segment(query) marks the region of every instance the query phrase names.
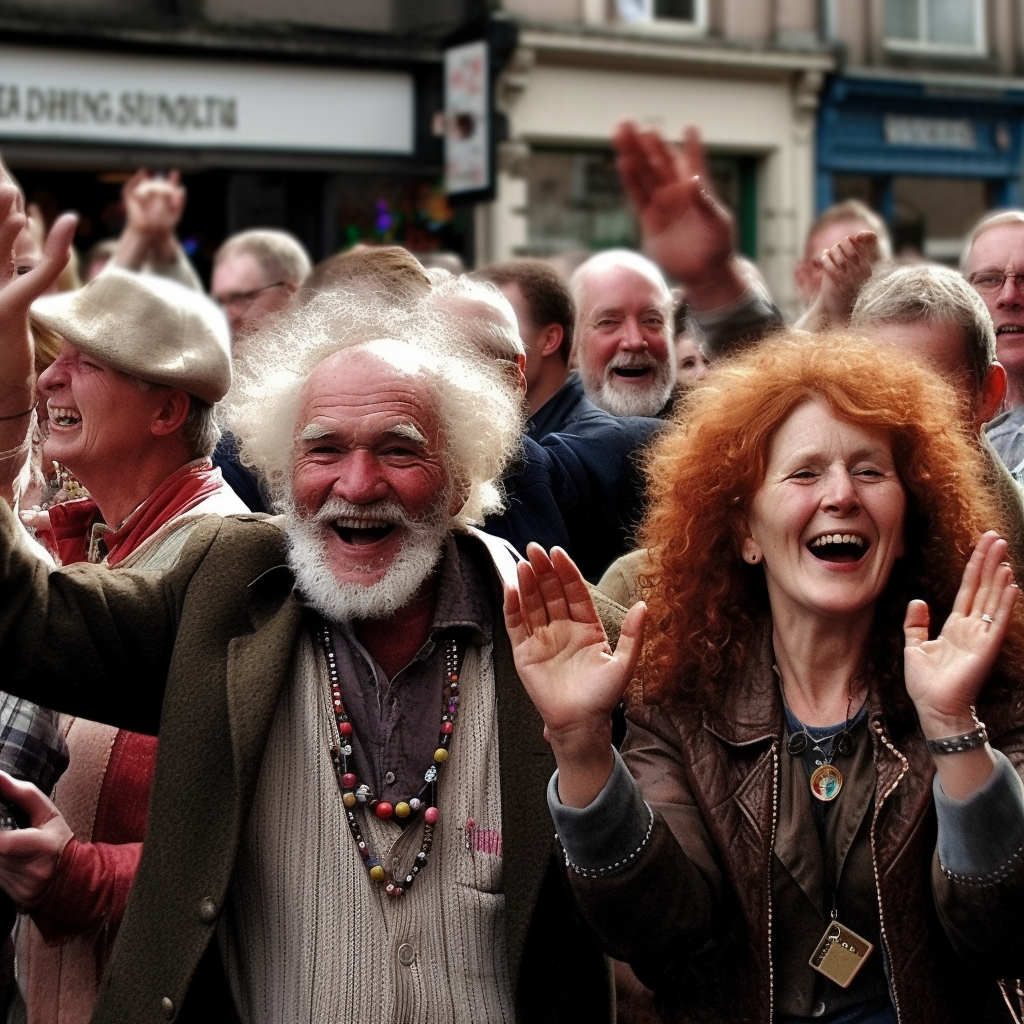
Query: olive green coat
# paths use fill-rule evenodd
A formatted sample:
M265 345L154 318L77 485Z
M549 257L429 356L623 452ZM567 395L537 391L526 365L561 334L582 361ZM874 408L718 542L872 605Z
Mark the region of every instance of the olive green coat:
M213 938L251 803L275 703L289 674L302 617L285 563L284 533L277 522L259 517L214 518L198 527L175 568L166 572L110 572L86 565L51 572L17 546L11 512L0 508L0 650L6 688L46 706L160 736L147 835L134 889L102 983L95 1022L227 1021L234 1016ZM544 792L554 766L539 717L518 680L500 614L500 584L494 579L494 643L502 791L507 950L520 1021L594 1022L613 1019L608 966L573 915L554 853L553 832ZM608 601L601 608L614 632L622 610Z

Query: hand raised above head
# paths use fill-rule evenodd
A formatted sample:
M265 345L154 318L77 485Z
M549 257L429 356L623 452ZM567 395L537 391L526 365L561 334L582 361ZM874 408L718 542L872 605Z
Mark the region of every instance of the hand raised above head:
M875 231L865 230L843 238L821 255L822 281L817 296L808 310L795 326L799 329L812 331L846 327L861 288L872 275L874 269L883 258Z
M952 610L936 639L929 640L929 610L924 601L911 601L905 619L905 680L908 693L913 701L926 737L938 738L970 730L972 725L971 709L990 674L1002 647L1019 594L1012 569L1004 560L1007 552L1007 542L991 531L981 537L966 567Z
M4 329L11 317L23 318L32 302L49 288L67 264L77 222L77 215L67 213L58 218L47 235L43 247L43 255L37 266L25 274L18 275L14 253L14 245L19 234L29 226L23 196L4 166L0 162L0 330Z
M613 137L620 177L639 220L643 251L665 272L686 285L688 301L699 311L714 309L741 297L748 285L734 255L732 216L711 194L703 144L697 127L690 125L684 131L682 147L674 147L657 131L626 122L618 127Z

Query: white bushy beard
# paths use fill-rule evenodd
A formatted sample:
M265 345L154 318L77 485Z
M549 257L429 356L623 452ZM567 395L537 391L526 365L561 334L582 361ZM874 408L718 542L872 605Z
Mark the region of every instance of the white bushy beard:
M619 353L606 365L599 387L593 390L588 386L588 396L594 404L615 416L638 416L655 417L669 401L675 380L674 369L674 359L670 350L668 359L659 362L647 353ZM627 383L612 372L617 368L643 369L648 367L654 368L654 375L645 379L642 387L636 383Z
M289 542L288 562L295 576L297 587L307 602L329 621L340 621L387 618L411 602L439 561L445 537L452 527L452 518L444 511L445 503L441 501L437 510L418 520L410 519L400 505L384 501L368 505L354 505L339 499L329 499L315 514L303 515L292 507L285 510ZM336 520L349 517L364 519L374 518L394 525L405 534L397 555L383 577L376 582L364 584L336 579L328 562L326 542ZM364 567L368 575L377 567L370 562Z

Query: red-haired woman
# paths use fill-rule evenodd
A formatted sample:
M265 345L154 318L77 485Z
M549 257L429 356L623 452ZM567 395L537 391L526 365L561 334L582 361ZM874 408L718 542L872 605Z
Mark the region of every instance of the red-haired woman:
M1024 627L1003 533L1014 527L987 487L985 457L964 430L953 392L931 372L851 339L782 338L714 369L649 460L652 505L643 537L652 558L643 605L633 607L613 656L579 577L566 555L533 548L505 605L518 670L543 717L559 765L548 795L579 907L613 957L630 961L668 1021L978 1022L1011 1019L1006 1005L1020 997L996 980L1024 975ZM621 759L610 745L610 716L639 660Z

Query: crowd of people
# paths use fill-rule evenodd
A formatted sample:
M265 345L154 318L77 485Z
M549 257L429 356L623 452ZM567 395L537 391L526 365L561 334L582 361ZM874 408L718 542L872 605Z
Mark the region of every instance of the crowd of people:
M454 274L395 246L359 247L313 265L299 241L281 230L248 230L223 242L207 295L175 235L187 196L178 178L137 173L124 187L124 232L69 275L74 216L43 226L0 164L0 659L0 917L3 1020L31 1024L140 1021L339 1022L754 1022L860 1024L1021 1022L1024 992L1024 619L1015 578L1024 562L1024 210L993 213L969 234L960 267L894 263L883 220L855 200L827 209L812 226L795 277L806 312L788 328L755 266L734 251L732 217L712 193L696 128L676 148L656 132L624 123L612 140L643 248L595 253L567 276L551 261L521 258Z

